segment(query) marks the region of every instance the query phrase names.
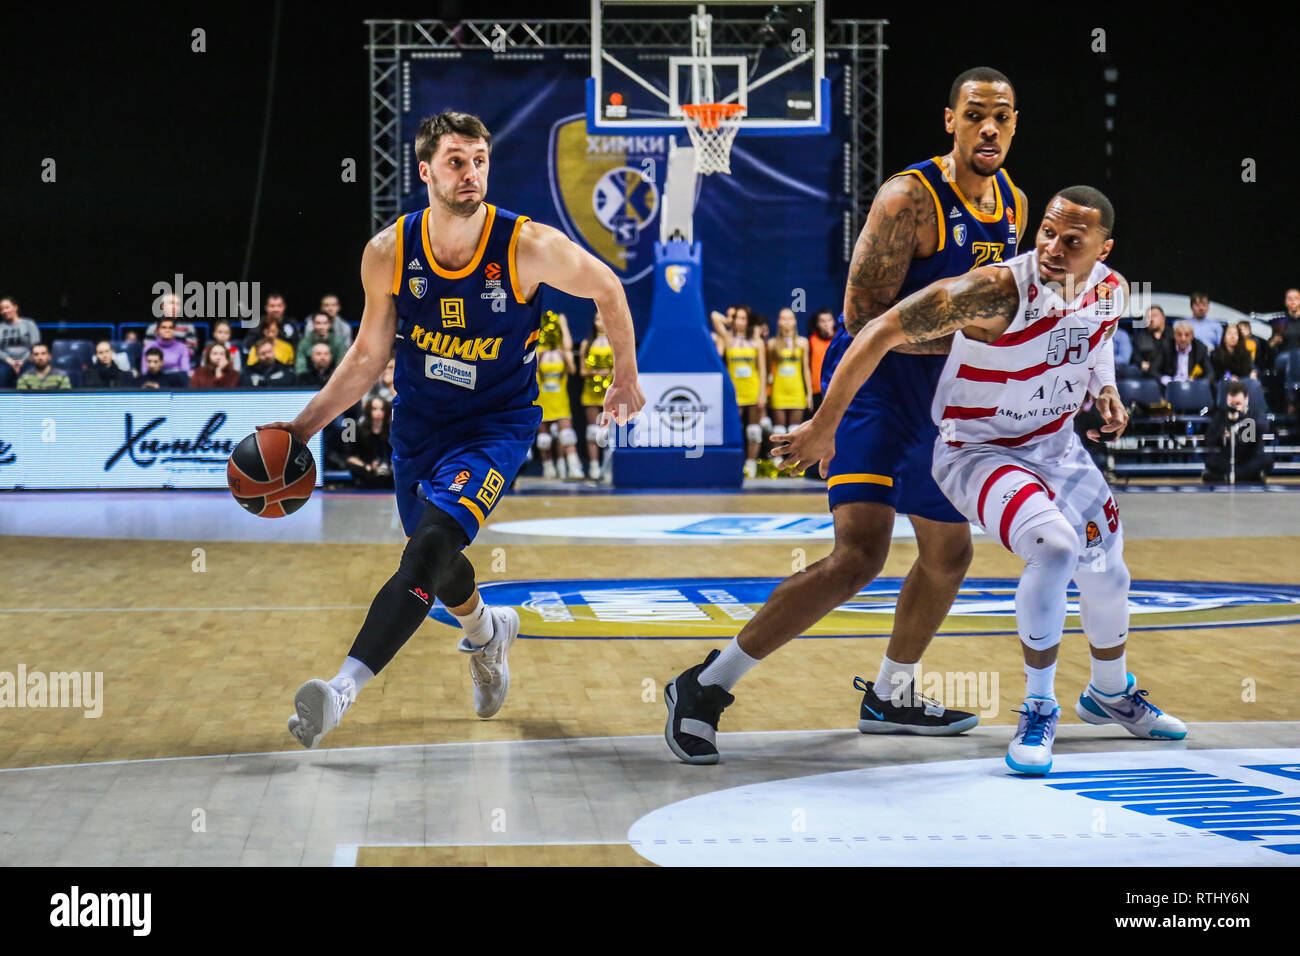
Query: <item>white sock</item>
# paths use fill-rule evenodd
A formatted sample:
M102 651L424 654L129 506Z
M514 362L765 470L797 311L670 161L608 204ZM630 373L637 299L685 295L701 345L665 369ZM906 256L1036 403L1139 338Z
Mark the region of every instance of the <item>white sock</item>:
M493 622L489 607L479 594L475 607L465 615L454 615L464 629L469 643L474 646L479 647L485 645L492 639L494 628Z
M1091 681L1094 687L1103 694L1109 696L1122 695L1127 688L1126 652L1114 660L1100 660L1094 657L1091 660Z
M1024 668L1026 676L1026 696L1045 698L1055 700L1054 682L1057 664L1055 662L1044 668L1033 668L1026 664Z
M359 694L360 690L376 675L364 663L357 659L349 656L344 661L337 675L329 683L338 690L343 690L342 682L350 680L355 684L355 694Z
M738 639L733 639L709 666L702 671L697 681L702 685L717 685L729 692L740 679L759 661L746 653L738 644Z
M882 702L892 701L910 706L911 701L901 702L899 698L906 687L913 681L919 662L905 663L894 661L885 655L882 660L876 681L873 686L873 694Z

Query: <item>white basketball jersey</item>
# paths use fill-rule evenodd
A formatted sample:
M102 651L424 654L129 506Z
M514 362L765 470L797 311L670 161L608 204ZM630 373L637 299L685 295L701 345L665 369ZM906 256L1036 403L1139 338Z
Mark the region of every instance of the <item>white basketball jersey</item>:
M976 443L1015 446L1029 445L1067 428L1086 398L1086 390L1100 350L1105 347L1125 307L1120 279L1102 262L1096 263L1074 301L1066 303L1056 287L1040 284L1035 249L995 265L1009 269L1017 282L1020 300L1015 318L999 339L991 343L980 342L957 331L933 401L932 416L942 439L953 445Z

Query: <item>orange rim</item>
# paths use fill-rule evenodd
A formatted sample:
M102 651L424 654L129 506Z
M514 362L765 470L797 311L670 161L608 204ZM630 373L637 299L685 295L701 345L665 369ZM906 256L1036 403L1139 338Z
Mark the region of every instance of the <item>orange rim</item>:
M691 118L703 129L717 129L722 119L728 119L745 112L745 107L735 103L704 103L700 104L683 104L681 108L684 114Z

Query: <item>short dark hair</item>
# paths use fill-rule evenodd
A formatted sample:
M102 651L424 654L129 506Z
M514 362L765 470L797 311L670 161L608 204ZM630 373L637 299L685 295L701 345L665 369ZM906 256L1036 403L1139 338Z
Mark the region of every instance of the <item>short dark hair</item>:
M145 350L145 357L147 358L151 355L157 355L160 359L160 360L164 358L164 354L160 348L154 346Z
M254 343L253 348L254 354L259 350L264 343L274 347L275 343L273 339L264 336L260 338Z
M1074 204L1098 210L1100 215L1100 224L1109 237L1113 232L1115 215L1113 206L1108 198L1099 190L1093 187L1084 185L1076 185L1058 191L1053 198L1061 198Z
M1159 312L1163 317L1167 317L1165 312L1161 306L1153 304L1153 305L1149 307L1147 311L1155 310Z
M1245 394L1249 396L1249 390L1247 386L1244 382L1237 380L1233 380L1228 383L1226 391L1227 395Z
M451 133L478 139L483 139L490 152L492 136L480 118L472 114L448 110L444 110L438 114L423 119L418 126L415 138L415 149L417 160L424 162L429 162L436 152L442 136Z
M1193 291L1189 297L1189 302L1193 303L1202 301L1209 302L1209 297L1206 293L1199 291Z
M1003 83L1012 89L1012 102L1015 103L1015 90L1011 82L1002 72L990 67L974 67L958 75L951 86L948 106L952 109L956 110L962 86L968 82L989 83Z

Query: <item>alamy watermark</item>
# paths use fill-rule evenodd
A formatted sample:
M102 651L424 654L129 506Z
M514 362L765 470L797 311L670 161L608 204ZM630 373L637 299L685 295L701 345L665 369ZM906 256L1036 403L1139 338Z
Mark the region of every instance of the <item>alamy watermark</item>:
M260 321L261 282L212 282L186 281L183 274L174 274L173 281L158 281L153 286L153 314L156 318L171 317L175 318L222 319L239 322L242 328L254 328ZM175 300L172 309L170 300Z
M26 664L19 664L16 672L0 671L0 708L62 708L83 709L85 718L99 718L103 712L103 672L58 671L54 672L28 671Z

